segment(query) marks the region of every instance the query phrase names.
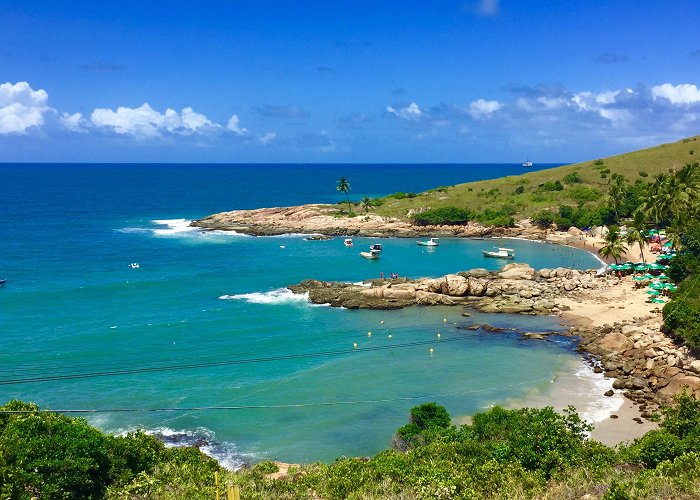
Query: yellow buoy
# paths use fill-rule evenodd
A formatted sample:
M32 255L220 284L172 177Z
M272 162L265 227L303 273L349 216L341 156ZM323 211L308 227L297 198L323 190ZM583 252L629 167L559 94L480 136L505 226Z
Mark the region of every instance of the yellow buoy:
M441 335L438 331L437 336L438 339L441 338Z
M433 354L434 350L432 347L429 349L430 354Z
M380 324L384 324L384 320L382 320L381 319Z
M389 337L387 338L392 339L392 335L391 334L387 336Z
M356 342L353 344L353 346L356 350L358 346L358 344Z
M372 336L372 332L370 331L369 330L367 336L370 337Z
M447 321L447 319L445 318L443 318L443 322L446 323Z

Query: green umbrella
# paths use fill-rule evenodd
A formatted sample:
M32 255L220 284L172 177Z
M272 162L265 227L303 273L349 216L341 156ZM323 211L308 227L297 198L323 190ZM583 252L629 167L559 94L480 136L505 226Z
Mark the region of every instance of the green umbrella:
M668 283L664 285L664 289L665 288L670 291L676 291L678 286Z
M648 279L652 279L655 277L652 275L647 273L643 275L643 278Z
M665 301L661 299L657 298L653 298L651 301L652 303L663 304L665 303Z
M636 264L634 267L635 270L640 271L644 271L648 269L650 265L649 264L641 263L640 264Z
M661 264L655 263L653 263L649 265L648 268L654 270L659 270L664 269L664 266Z
M668 276L664 274L661 274L657 277L662 280L668 279Z
M663 288L665 286L661 283L655 282L657 283L651 283L649 286L650 288L658 290Z
M648 279L641 276L636 276L632 279L635 281L645 281Z
M673 245L671 241L668 241L664 243L663 246L669 248L667 247L672 247Z
M646 294L651 295L657 295L660 293L656 290L648 290L647 289Z

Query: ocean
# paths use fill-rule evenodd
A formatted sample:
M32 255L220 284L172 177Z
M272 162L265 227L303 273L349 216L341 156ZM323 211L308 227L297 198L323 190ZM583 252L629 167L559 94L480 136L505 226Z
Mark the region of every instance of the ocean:
M143 429L178 445L205 441L204 450L230 468L268 458L294 462L330 461L339 456L368 456L388 447L394 430L406 422L410 407L430 400L445 405L454 417L469 415L496 404L547 397L553 386L568 387L588 419L604 418L614 401L600 402L606 381L591 372L574 351L571 339L557 336L546 342L522 341L519 331L564 331L558 317L474 314L467 319L459 307L410 308L398 311L356 311L313 305L285 290L286 286L308 278L354 282L392 272L411 277L436 276L476 267L495 269L503 263L481 257L481 250L506 242L443 238L436 251L428 251L411 240L355 238L355 248L345 248L341 237L326 241L305 241L301 234L261 238L223 232L203 232L189 227L189 221L219 211L316 202L334 203L345 199L335 188L340 175L349 179L353 200L521 173L520 165L216 165L0 164L0 278L8 279L0 294L0 403L16 398L56 410L101 410L77 414L107 432L119 433ZM534 268L565 266L583 269L600 267L593 255L571 248L509 239L519 262L529 262ZM372 240L385 244L380 260L363 260L357 253ZM502 334L464 328L477 322L510 329Z

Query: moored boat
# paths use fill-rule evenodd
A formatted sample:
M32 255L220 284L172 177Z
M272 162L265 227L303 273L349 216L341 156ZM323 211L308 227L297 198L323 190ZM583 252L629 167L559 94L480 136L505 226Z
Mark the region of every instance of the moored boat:
M509 259L513 259L515 255L515 251L513 249L497 247L498 251L482 251L484 257L497 258Z
M421 246L430 246L434 247L439 245L439 238L430 238L429 240L419 241L417 241L417 244Z
M374 250L378 252L381 252L383 248L382 245L383 244L376 243L374 244L370 244L370 251Z
M0 286L4 285L7 281L7 279L0 279Z
M533 163L528 159L521 165L524 167L532 167L533 165Z
M375 250L371 250L368 252L360 252L360 256L367 259L378 259L380 255L380 251Z
M353 245L353 240L350 238L346 238L344 241L344 245L347 247L352 247Z

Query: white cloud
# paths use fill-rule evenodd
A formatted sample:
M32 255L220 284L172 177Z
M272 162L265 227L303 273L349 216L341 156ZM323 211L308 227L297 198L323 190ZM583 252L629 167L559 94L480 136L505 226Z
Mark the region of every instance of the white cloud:
M692 104L700 102L700 90L695 84L681 84L674 86L668 82L663 84L652 87L651 91L654 99L663 98L667 99L674 104Z
M77 113L71 114L64 112L59 119L59 123L65 128L70 131L78 133L87 133L87 131L84 127L85 120L83 118L81 113Z
M478 99L478 100L471 102L469 106L468 113L472 118L479 120L488 119L491 115L499 110L504 106L498 100L490 100Z
M420 119L424 114L421 110L417 103L413 102L409 104L409 105L398 110L391 106L386 107L387 112L395 115L403 119L408 120L415 121Z
M42 89L34 91L27 82L18 82L14 84L7 82L0 85L0 134L24 134L31 127L38 127L44 125L44 114L51 109L47 104L48 94Z
M484 16L494 16L498 13L500 9L499 0L479 0L474 3L466 6L466 10L472 10L479 15Z
M259 141L262 145L266 145L274 140L277 136L277 134L273 132L267 132L259 137Z
M227 125L227 129L233 132L238 135L244 135L248 133L248 129L240 127L240 120L237 114L233 114L229 120Z
M180 114L169 108L162 113L153 109L147 102L137 108L120 107L115 111L108 108L98 108L93 111L90 120L94 126L111 128L115 132L119 134L130 135L140 138L151 138L160 137L165 132L186 135L198 133L211 128L216 128L220 126L208 120L203 114L194 112L191 107L184 108Z

